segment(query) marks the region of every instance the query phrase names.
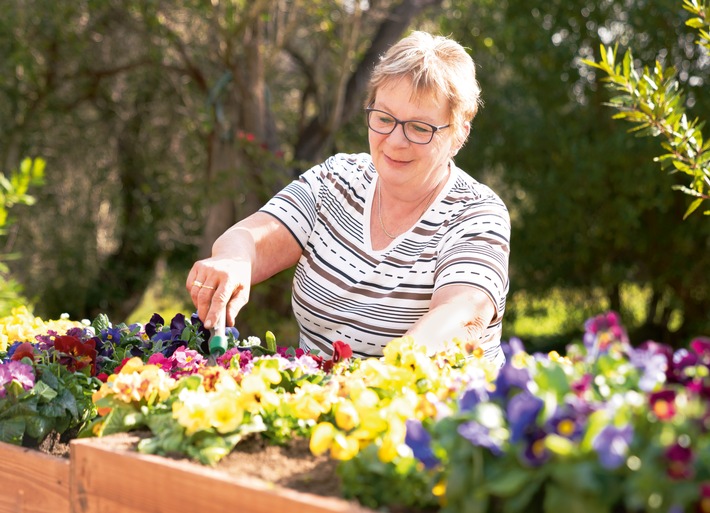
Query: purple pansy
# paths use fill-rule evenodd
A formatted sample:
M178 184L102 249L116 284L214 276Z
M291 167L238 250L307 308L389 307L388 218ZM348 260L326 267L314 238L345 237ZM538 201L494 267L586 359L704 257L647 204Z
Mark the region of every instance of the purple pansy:
M516 388L522 390L526 390L531 380L530 371L526 368L520 368L514 365L508 360L504 366L500 370L495 381L495 391L491 394L493 398L502 399L506 398L511 389Z
M486 448L490 450L493 455L498 455L502 454L502 442L490 436L490 429L475 421L469 421L463 423L458 426L457 431L460 436L469 441L472 445Z
M613 425L607 425L602 430L594 439L592 445L598 455L600 463L604 468L612 470L618 468L626 459L629 447L633 437L633 428L629 425L621 427L617 427Z
M526 432L531 426L535 426L536 419L544 404L542 400L536 397L528 391L524 391L512 397L508 403L506 410L511 433L510 438L511 443L515 443L521 440Z
M440 463L439 459L435 456L431 447L431 436L419 420L410 419L406 421L406 429L405 442L412 450L415 458L421 461L426 468L430 469L436 467Z

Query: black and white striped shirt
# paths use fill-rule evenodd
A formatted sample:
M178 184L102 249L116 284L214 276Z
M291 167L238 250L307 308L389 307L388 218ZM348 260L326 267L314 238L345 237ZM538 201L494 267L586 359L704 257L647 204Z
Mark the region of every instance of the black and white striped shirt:
M389 341L404 334L428 310L433 292L441 287L452 284L465 284L479 288L491 298L496 308L496 316L485 332L481 343L487 357L496 361L501 361L500 337L508 287L508 265L510 226L508 211L498 195L452 164L448 181L421 219L407 232L397 237L386 249L374 251L370 241L370 217L377 175L369 154L338 154L304 173L270 200L261 210L280 220L304 249L295 272L292 294L292 306L300 328L300 346L305 349L317 349L330 356L333 341L340 340L348 343L357 356L379 356Z

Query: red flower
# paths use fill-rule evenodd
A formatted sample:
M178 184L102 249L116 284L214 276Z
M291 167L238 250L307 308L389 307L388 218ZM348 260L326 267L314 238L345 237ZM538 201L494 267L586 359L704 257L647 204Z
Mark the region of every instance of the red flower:
M702 483L700 491L700 498L697 509L698 513L710 513L710 483Z
M668 420L674 417L676 412L675 403L676 393L672 390L663 390L661 391L651 393L649 399L652 411L660 420Z
M349 345L341 341L335 341L333 344L333 355L332 359L334 363L340 362L340 361L351 358L353 355L353 351Z
M14 360L18 361L25 357L29 358L34 362L34 346L30 343L26 342L19 345L15 350L10 360Z
M667 473L670 478L676 480L687 479L691 477L693 473L693 453L691 449L683 446L676 442L665 451L665 456L668 461Z
M96 375L96 362L97 352L95 348L95 340L91 339L86 342L82 342L78 337L66 335L64 336L57 336L54 341L54 346L55 350L63 354L59 361L66 366L68 370L75 372L80 371L89 366L91 376Z
M131 358L130 356L126 357L125 357L113 371L114 374L118 374L125 365Z
M333 356L329 361L319 356L311 354L309 356L317 362L319 367L326 372L331 372L335 363L352 358L353 352L351 348L348 344L341 341L337 341L333 343Z

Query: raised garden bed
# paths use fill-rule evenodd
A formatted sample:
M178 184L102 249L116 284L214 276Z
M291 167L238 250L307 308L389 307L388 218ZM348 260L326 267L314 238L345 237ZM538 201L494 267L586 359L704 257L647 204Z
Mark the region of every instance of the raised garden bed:
M68 513L72 511L70 503L70 459L49 455L35 450L0 442L0 502L0 513Z
M187 461L137 453L132 448L139 439L133 435L118 435L109 437L74 440L71 444L71 501L74 512L89 513L139 513L220 512L230 509L244 513L267 513L292 511L302 513L373 513L368 509L341 499L300 492L247 476L236 476L224 471Z

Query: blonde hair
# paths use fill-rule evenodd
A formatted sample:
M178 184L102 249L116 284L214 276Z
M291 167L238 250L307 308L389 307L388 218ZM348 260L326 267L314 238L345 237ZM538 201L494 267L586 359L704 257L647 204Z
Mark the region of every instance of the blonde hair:
M461 144L465 142L468 132L465 128L465 122L473 120L481 103L480 97L481 91L476 78L475 63L462 46L452 39L442 36L435 36L426 32L415 31L390 47L374 68L369 81L366 107L375 101L377 91L384 85L403 78L411 80L414 100L429 95L440 95L447 101L450 111L449 123L455 127L455 133Z

